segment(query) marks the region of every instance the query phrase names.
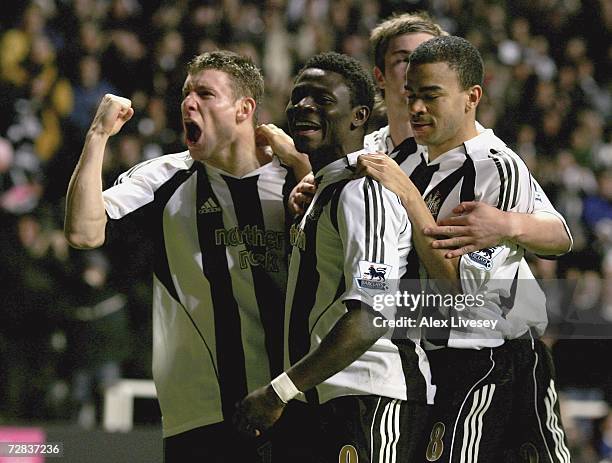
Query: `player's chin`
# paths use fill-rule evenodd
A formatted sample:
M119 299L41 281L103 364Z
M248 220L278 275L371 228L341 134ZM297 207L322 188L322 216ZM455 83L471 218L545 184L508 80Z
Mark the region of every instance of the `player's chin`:
M309 137L294 135L294 143L297 151L303 153L310 153L314 151L318 148L320 144L318 140L314 139L313 137Z
M198 161L205 161L210 157L208 152L202 146L198 145L189 144L187 147L191 157L195 160Z

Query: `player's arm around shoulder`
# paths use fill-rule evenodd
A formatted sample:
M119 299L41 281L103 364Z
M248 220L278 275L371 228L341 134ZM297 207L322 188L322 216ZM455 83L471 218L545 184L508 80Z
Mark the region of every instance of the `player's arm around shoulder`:
M476 177L475 186L475 201L467 201L460 204L453 210L454 216L443 219L427 231L428 236L445 235L449 238L433 242L436 248L451 249L446 256L453 258L469 252L507 242L516 244L540 255L559 255L571 249L571 237L562 218L552 207L544 212L538 211L537 197L541 195L527 167L520 157L505 147L494 147L475 157L474 164Z
M71 246L78 248L93 248L101 246L105 240L106 213L102 193L102 166L105 148L109 138L118 132L121 128L132 116L134 112L130 100L106 93L100 104L86 137L81 155L70 181L67 194L64 232L67 240Z

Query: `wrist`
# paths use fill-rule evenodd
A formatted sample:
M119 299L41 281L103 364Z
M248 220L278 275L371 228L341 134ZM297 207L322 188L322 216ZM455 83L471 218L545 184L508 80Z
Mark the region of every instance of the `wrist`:
M519 245L522 237L522 231L521 214L512 212L503 212L505 221L508 225L507 229L503 230L502 237L503 241L508 241L514 244Z
M110 136L104 129L96 126L91 126L88 131L86 135L87 140L88 139L94 139L107 140L111 137Z
M268 404L271 406L279 407L283 407L287 405L286 404L279 396L272 386L270 382L266 387L266 390L265 388Z
M291 400L298 396L301 393L287 374L284 372L278 376L274 379L273 379L269 385L269 389L271 389L274 394L283 405L287 404Z
M287 166L293 168L297 166L303 165L309 162L309 159L307 155L296 150L292 150L294 151L290 153L286 153L284 157Z
M409 182L404 185L401 190L401 194L398 195L402 204L404 208L408 209L417 201L422 201L422 197L420 193L413 183Z

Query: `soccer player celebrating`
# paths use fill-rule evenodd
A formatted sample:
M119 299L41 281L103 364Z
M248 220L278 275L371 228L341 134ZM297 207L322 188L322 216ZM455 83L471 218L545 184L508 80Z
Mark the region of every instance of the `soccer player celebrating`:
M547 323L545 301L523 257L523 248L511 242L467 254L458 259L445 259L444 253L429 248L425 239L417 250L430 275L451 262L454 270L441 277L456 282L459 290L467 294L481 293L486 299L486 304L463 312L446 311L450 324L435 333L429 329L426 336L431 342L429 353L433 380L437 387L434 422L426 456L429 461L501 461L508 449L511 458L523 457L543 461L570 461L560 421L550 356L544 345L535 338L542 333ZM435 216L447 217L458 202L478 200L505 211L531 213L538 199L538 192L523 161L489 130L479 132L475 120L476 108L482 94L483 64L478 51L464 39L449 36L434 38L420 45L410 56L406 76L406 86L411 127L417 142L428 148L417 157L408 158L410 179L395 162L385 155L362 157L359 164L362 171L380 180L399 195L413 220L422 214L424 203ZM483 325L486 320L497 321L499 327L492 330ZM510 406L521 410L515 415L501 412Z
M255 134L256 110L263 93L263 77L251 60L224 50L199 55L189 63L181 109L188 151L163 156L141 163L121 175L113 187L103 191L101 181L102 160L109 137L117 133L134 113L129 100L106 94L97 110L68 189L65 234L72 246L90 248L104 244L106 228L112 233L126 219L137 220L143 233L149 235L155 242L153 305L153 373L162 414L165 462L210 461L221 462L260 461L253 442L242 439L233 429L230 418L238 401L282 371L282 322L286 279L285 248L285 213L282 195L293 187L292 173L275 158L263 166L257 159ZM286 153L285 163L299 169L308 159L294 150Z
M425 232L430 237L448 236L446 239L435 239L431 241L433 247L447 250L445 255L450 258L496 245L503 241L510 241L540 255L560 255L571 250L571 235L563 217L556 211L535 179L536 203L532 214L504 211L482 202L466 201L453 206L453 216L441 216L438 224L428 228ZM425 41L446 33L424 13L408 13L390 17L371 31L370 46L374 56L376 84L381 92L386 110L388 125L367 135L363 145L369 152L381 152L391 155L409 176L415 166L406 162L410 155L417 152L410 123L410 115L405 102L406 95L404 84L406 64L405 60L416 47ZM300 212L309 203L316 188L312 182L312 176L307 176L296 188L292 194L289 203L294 212ZM399 147L403 144L401 155Z
M360 150L374 99L374 84L354 59L335 53L327 53L311 58L297 76L287 111L290 130L298 150L308 154L318 186L316 196L300 223L291 229L293 249L290 266L285 321L285 371L266 386L252 393L240 404L236 419L240 429L257 434L273 425L281 416L287 405L287 419L295 412L294 421L303 416L298 411L302 406L308 409L307 440L283 461L345 461L384 462L417 461L424 452L424 442L420 439L426 418L435 391L430 384L428 363L418 339L398 343L385 335L389 330L380 321L383 317L372 309L372 294L384 293L388 281L396 280L404 273L410 248L410 222L397 197L370 178L353 179L349 153ZM306 421L299 421L293 429L304 429ZM308 405L291 399L305 397ZM291 427L291 419L278 428ZM396 310L391 307L390 319Z

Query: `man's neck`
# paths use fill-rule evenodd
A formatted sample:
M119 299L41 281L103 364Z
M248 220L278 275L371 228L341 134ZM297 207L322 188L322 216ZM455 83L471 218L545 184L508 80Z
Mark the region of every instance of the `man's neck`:
M309 156L313 172L316 175L318 171L335 161L349 154L362 149L363 147L363 136L358 140L352 140L340 146L330 147L332 146L325 147L317 152L310 153Z
M428 154L428 158L430 162L436 159L443 154L451 150L460 146L467 141L479 135L473 120L470 123L466 124L466 128L459 131L456 136L444 143L439 145L433 146L428 145L427 148Z
M257 158L255 148L255 140L253 136L243 140L239 139L230 144L230 145L215 155L204 161L207 164L216 168L224 171L236 177L241 177L250 173L260 167L260 163Z
M398 146L405 140L408 138L413 137L413 135L409 121L394 120L393 118L389 117L388 120L389 130L389 134L391 137L394 146Z

